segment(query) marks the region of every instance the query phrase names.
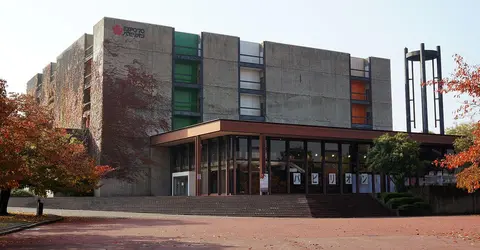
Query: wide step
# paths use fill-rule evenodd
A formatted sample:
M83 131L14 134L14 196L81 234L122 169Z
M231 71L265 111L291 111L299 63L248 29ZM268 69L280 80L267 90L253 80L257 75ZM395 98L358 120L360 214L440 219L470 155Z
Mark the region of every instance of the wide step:
M312 218L357 217L391 216L390 212L369 195L365 194L345 194L343 195L285 195L241 196L175 197L59 197L46 199L44 208L59 209L88 210L157 213L167 214L192 215L232 216L251 217L308 217ZM15 207L36 207L36 202L31 198L22 198L12 197L9 205Z

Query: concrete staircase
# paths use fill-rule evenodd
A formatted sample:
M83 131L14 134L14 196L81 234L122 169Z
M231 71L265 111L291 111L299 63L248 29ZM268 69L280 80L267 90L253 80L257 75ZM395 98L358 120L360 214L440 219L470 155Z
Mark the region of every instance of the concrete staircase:
M389 210L384 207L368 194L346 194L342 195L274 195L252 196L248 195L226 196L182 197L69 197L46 198L44 208L59 209L114 211L192 215L236 216L241 217L296 217L313 218L383 217L392 215ZM35 199L30 198L16 198L12 198L8 206L17 207L36 207Z

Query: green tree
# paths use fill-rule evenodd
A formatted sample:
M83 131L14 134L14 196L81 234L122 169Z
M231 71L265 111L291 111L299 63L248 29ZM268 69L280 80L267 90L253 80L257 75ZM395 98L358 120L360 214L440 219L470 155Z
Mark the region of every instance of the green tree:
M473 133L477 127L477 123L464 123L451 128L446 129L446 134L451 135L455 135L459 136L454 142L454 147L456 152L461 152L465 151L471 147L474 143L475 139L474 133Z
M392 180L399 192L405 191L405 178L414 175L422 169L423 165L420 159L420 151L419 144L415 141L409 138L407 134L403 133L398 133L394 135L385 134L375 139L373 147L368 151L366 163L370 171L378 172L392 176Z

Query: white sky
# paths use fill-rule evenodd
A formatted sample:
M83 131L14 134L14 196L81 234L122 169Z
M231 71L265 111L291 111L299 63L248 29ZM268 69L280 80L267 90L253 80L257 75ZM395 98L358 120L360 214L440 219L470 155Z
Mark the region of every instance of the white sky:
M168 0L104 1L96 0L70 1L50 0L36 1L18 0L14 1L0 0L0 24L2 29L0 43L0 76L9 82L9 91L24 92L26 83L35 73L40 72L50 61L54 61L59 54L84 33L92 33L93 25L105 16L170 26L179 31L198 33L205 31L239 36L242 40L260 42L265 40L346 52L356 57L366 57L373 56L391 59L394 130L405 130L404 83L404 72L403 49L417 50L422 41L426 44L427 49L435 49L436 45L442 46L443 68L443 75L447 76L454 70L452 55L458 53L465 57L467 61L473 64L480 63L480 32L478 32L480 1L470 0L449 1L445 0L393 0L389 1L379 0L302 0L290 1L284 0L244 1L210 0ZM454 124L452 113L458 106L458 102L450 96L445 97L445 119L447 127ZM430 130L437 131L433 125L430 118ZM417 121L422 120L417 111ZM417 110L420 104L418 99ZM421 127L419 122L417 130Z

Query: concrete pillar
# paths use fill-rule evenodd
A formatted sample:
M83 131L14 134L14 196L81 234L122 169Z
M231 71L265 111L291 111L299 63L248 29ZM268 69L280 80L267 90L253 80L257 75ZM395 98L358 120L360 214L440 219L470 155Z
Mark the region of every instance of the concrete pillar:
M266 162L265 153L265 135L261 134L259 137L259 173L260 179L262 178L265 171ZM260 196L262 193L261 187L260 186Z
M199 136L196 136L195 139L195 182L196 186L195 190L196 196L200 196L201 195L200 190L200 184L199 179L201 163L201 140Z

